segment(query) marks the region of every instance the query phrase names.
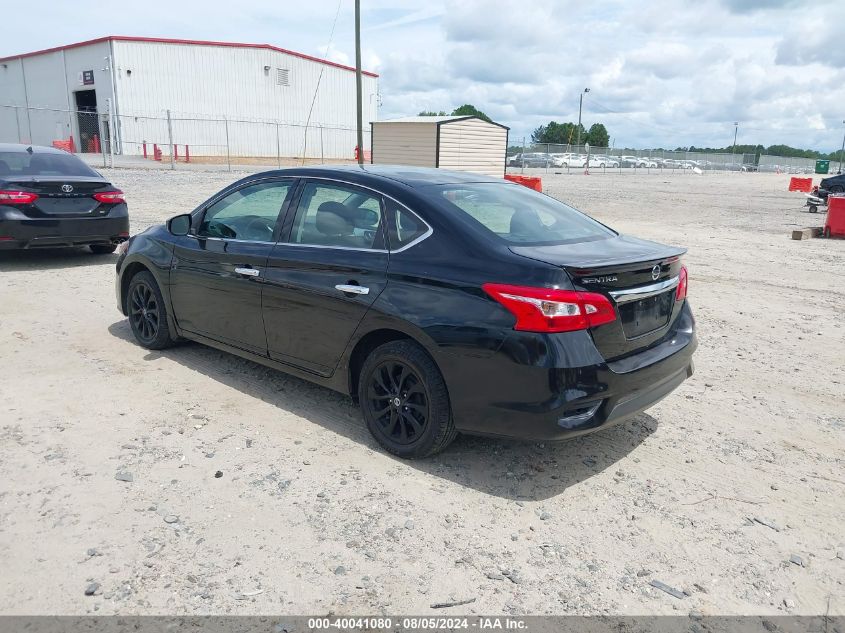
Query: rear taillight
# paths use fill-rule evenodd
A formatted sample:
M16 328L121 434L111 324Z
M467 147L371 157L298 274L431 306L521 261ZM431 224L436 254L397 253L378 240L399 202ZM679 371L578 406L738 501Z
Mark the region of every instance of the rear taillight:
M539 332L562 332L586 329L615 321L616 313L609 299L602 294L577 291L487 283L482 286L484 291L507 309L516 317L515 330Z
M0 204L6 205L29 204L33 203L34 201L38 199L38 195L30 192L16 191L0 190Z
M93 198L99 202L107 204L116 204L125 202L125 197L123 192L119 190L112 190L114 191L101 192L93 194Z
M688 283L688 275L686 267L681 267L679 274L679 283L676 290L676 301L681 301L685 299L687 295Z

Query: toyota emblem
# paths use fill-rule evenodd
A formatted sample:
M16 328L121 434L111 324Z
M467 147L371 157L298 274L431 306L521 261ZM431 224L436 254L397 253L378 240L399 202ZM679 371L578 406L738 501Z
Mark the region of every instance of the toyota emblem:
M61 190L65 193L69 193L73 192L73 186L69 184L66 184L62 185Z
M657 280L659 278L661 270L660 265L655 265L651 271L651 275L653 280Z

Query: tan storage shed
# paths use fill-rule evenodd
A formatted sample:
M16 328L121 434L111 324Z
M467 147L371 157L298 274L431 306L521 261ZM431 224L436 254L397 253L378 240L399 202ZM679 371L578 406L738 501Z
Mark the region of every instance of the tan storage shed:
M376 164L394 164L441 168L450 170L465 171L493 176L503 176L505 172L505 162L509 128L497 123L488 122L474 116L415 116L371 122L372 146L371 163Z

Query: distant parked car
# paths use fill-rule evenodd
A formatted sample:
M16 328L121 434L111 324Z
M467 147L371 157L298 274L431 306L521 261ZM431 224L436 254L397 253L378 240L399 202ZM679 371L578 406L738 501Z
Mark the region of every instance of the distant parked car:
M589 165L591 168L595 168L618 167L619 165L618 161L616 161L604 155L594 155L590 156Z
M552 154L552 164L557 167L576 167L580 168L585 166L586 162L586 156L572 153L567 153L563 154Z
M552 158L549 154L536 152L537 153L530 153L518 154L511 158L508 163L509 166L520 167L547 167L553 165Z
M636 166L643 168L657 168L658 164L657 161L650 158L638 158Z
M0 144L0 250L51 247L88 246L95 255L113 253L117 244L129 238L128 210L123 193L76 156L55 148L21 144Z

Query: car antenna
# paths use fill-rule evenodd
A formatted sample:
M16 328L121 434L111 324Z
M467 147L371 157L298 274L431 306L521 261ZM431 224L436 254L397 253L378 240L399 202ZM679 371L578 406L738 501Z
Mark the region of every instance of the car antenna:
M28 146L26 150L29 154L32 154L33 152L32 146Z

